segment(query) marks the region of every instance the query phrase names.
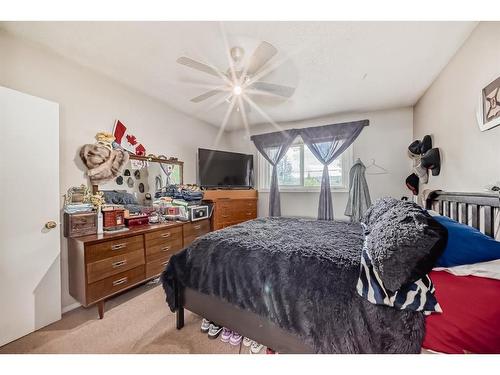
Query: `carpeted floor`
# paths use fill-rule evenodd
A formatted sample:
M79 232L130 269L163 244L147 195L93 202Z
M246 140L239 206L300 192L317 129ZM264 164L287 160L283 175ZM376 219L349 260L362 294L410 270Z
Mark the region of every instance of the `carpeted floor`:
M144 285L106 301L106 309L103 321L98 319L96 307L92 307L87 309L79 308L64 314L61 320L42 329L19 339L0 348L0 353L206 353L229 354L247 353L249 349L241 345L236 347L218 340L208 340L207 335L200 332L201 318L186 311L184 328L180 331L175 329L175 314L171 313L164 300L164 293L160 285Z
M103 354L120 353L124 354L145 353L184 354L192 353L203 354L248 354L248 348L241 345L236 347L221 342L219 338L215 340L208 340L207 335L200 332L201 317L185 311L185 327L181 330L175 329L175 314L171 313L164 300L164 293L161 286L146 284L117 296L107 301L104 319L99 321L96 307L75 309L63 315L61 320L4 346L0 347L0 354L17 353L45 353L56 354L63 353L76 354L80 353ZM265 353L265 347L260 353ZM423 348L422 353L428 353Z

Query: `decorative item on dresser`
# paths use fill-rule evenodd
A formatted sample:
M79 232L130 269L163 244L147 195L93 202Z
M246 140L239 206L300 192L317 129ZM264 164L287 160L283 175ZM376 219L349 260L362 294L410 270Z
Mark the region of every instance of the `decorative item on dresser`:
M247 190L204 190L204 201L209 202L213 204L213 211L211 221L211 229L216 230L257 218L257 210L258 192L253 189Z
M64 237L75 237L79 236L92 234L96 233L97 227L97 216L95 212L68 213L66 211L64 214Z
M104 301L108 298L160 275L172 255L191 243L196 238L210 231L209 219L205 219L193 223L171 222L166 223L131 227L129 231L99 235L95 234L68 239L69 282L70 294L85 307L98 304L99 317L102 319L104 315Z

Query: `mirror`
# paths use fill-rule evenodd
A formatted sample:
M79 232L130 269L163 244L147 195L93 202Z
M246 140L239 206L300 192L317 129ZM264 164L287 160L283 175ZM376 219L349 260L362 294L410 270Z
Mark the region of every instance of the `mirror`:
M132 204L144 206L151 205L156 193L163 191L169 186L175 184L183 184L183 162L173 159L150 157L144 157L131 155L128 162L122 170L120 175L109 181L96 187L99 191L109 192L127 192L125 204Z

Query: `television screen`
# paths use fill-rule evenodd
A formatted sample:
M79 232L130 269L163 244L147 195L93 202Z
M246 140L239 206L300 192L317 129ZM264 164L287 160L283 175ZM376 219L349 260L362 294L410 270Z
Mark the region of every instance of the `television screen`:
M204 149L198 149L198 178L200 186L206 188L249 188L253 187L253 155Z

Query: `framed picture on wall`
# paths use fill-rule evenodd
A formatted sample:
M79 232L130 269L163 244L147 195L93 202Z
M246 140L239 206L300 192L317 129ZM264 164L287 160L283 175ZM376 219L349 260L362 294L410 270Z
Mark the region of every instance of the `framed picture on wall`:
M477 119L480 130L484 131L500 125L500 77L498 77L481 90L480 103L478 104Z

